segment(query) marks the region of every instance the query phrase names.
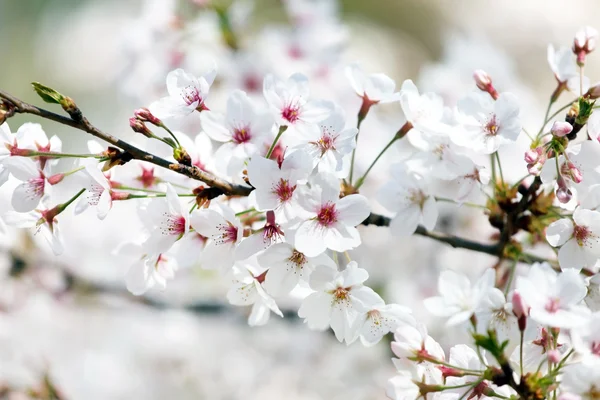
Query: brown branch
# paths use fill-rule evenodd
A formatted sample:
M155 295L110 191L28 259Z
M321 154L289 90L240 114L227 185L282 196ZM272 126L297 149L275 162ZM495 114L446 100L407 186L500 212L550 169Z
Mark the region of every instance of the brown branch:
M13 106L15 112L23 114L30 114L84 131L117 147L130 154L135 159L148 162L155 165L171 170L196 180L204 182L212 188L218 189L224 194L246 196L253 190L250 187L231 183L217 177L209 173L205 172L194 166L188 166L164 159L143 150L110 134L104 132L94 126L84 117L78 120L63 116L27 103L5 92L0 90L0 97Z
M433 231L429 231L422 226L418 226L415 234L428 237L435 240L449 245L454 248L460 248L480 252L494 256L498 256L504 246L501 242L494 244L486 244L469 240L464 238ZM389 226L390 222L390 218L380 215L372 213L366 220L361 223L364 225ZM547 262L551 264L555 262L527 253L521 253L519 260L526 263L541 262Z

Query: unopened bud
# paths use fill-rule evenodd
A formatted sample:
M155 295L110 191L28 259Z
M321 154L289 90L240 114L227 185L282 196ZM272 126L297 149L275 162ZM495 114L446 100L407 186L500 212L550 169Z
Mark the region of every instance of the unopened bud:
M52 185L58 184L60 182L64 179L65 175L66 174L60 173L51 176L47 178L48 183L49 183Z
M175 160L179 162L179 163L187 166L191 166L192 165L192 161L190 156L185 149L181 147L178 147L173 150L173 156Z
M563 177L559 176L557 180L558 187L556 191L556 196L559 201L560 202L564 204L568 203L572 198L572 196L573 196L571 191L568 187Z
M527 164L532 164L536 163L539 159L541 154L540 150L543 150L540 148L534 148L536 149L531 149L526 151L524 157L525 162L529 163Z
M154 136L152 132L148 129L144 122L134 117L130 117L129 120L130 126L134 132L137 132L142 134L145 136L150 138Z
M524 331L526 327L527 317L529 313L529 308L522 297L519 292L515 290L513 293L512 298L513 313L517 318L518 324L520 331Z
M586 93L585 96L593 100L600 98L600 82L599 82L590 87Z
M134 111L134 114L136 118L142 121L146 121L156 126L160 126L162 125L162 121L156 117L151 113L149 109L145 108L141 108Z
M438 366L439 370L441 371L444 378L447 377L462 377L465 375L464 371L458 370L458 369L446 366Z
M558 137L563 137L569 134L573 130L573 126L569 123L564 121L555 121L551 129L551 133L555 136Z
M474 72L473 76L477 87L482 91L489 93L494 100L498 98L498 94L496 90L493 86L491 77L484 71L479 69Z
M568 170L572 180L576 183L581 183L583 180L583 176L581 172L577 166L571 162L567 163Z
M596 39L598 31L592 27L586 26L578 31L575 36L573 44L573 51L577 58L577 62L579 66L583 66L585 62L586 55L590 53L595 49Z
M560 362L562 357L560 352L558 350L554 349L553 350L549 350L547 353L548 361L552 363L557 364Z

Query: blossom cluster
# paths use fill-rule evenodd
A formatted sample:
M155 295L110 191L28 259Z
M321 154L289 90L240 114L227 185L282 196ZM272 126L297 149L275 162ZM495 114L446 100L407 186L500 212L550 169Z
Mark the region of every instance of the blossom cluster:
M175 68L166 74L166 96L145 96L146 107L133 111L129 123L141 143L139 147L114 139L90 125L72 99L38 83L33 86L44 101L60 105L69 116L56 119L111 143L111 147L92 139L82 154L63 153L58 137L48 137L39 123L27 122L14 132L4 120L19 112L45 116L35 106L24 107L12 97L1 96L0 155L0 185L13 182L12 209L1 214L0 229L31 228L43 237L58 257L69 244L61 236L61 218L67 210L77 215L93 211L101 221L124 201L138 202L137 215L145 230L113 251L131 260L123 273L126 288L139 297L156 288L167 290L178 269L196 266L216 271L229 283L226 297L231 305L251 307L247 324L254 326L267 324L272 314L284 317L279 305L289 297L302 298L297 314L311 330L332 330L339 342L374 345L393 332L392 350L398 374L388 382L387 393L391 399L532 398L596 398L600 390L600 340L598 336L600 280L597 265L600 254L600 113L593 112L600 85L591 86L583 71L587 55L594 50L597 32L589 26L576 34L572 48L548 49L548 62L557 82L542 126L535 135L522 126L523 111L515 94L497 89L486 71L474 71L473 90L451 106L435 93L422 93L411 79L399 85L385 74L365 72L356 62L343 67L344 85L355 94L359 106L349 118L346 106L312 94L307 74L257 71L251 61L243 66L236 79L221 76L216 60L204 60L204 71ZM447 269L439 275L438 296L425 300L425 307L436 317L447 318L448 326L463 326L472 338L472 345L457 344L446 353L407 306L387 302L368 284L369 274L348 253L362 245L360 224L388 225L392 234L400 239L417 233L464 248L498 256L500 260L473 284L464 274ZM484 209L491 226L498 230L495 246L473 242L435 232L442 201ZM399 104L403 120L367 169L358 168L355 157L367 145L360 125L383 104ZM308 57L328 66L323 56L332 44L300 47L304 43L315 43L319 32L338 23L335 19L307 17L292 7L298 29L287 40L290 58ZM361 193L381 155L401 142L411 147L408 155L389 165L389 178L372 197ZM522 179L512 182L503 178L501 151L515 147L522 138L529 138ZM211 106L211 92L220 79L232 86L222 110ZM229 48L238 51L235 28L227 24L221 29ZM537 245L556 250L556 261L524 251ZM576 98L550 116L554 103L566 92L573 92ZM194 131L180 129L191 117L200 128ZM393 215L388 219L371 212L379 206ZM64 188L75 185L79 190L67 195ZM229 18L226 10L218 10L222 18ZM516 271L528 263L526 274ZM60 159L76 160L67 166Z

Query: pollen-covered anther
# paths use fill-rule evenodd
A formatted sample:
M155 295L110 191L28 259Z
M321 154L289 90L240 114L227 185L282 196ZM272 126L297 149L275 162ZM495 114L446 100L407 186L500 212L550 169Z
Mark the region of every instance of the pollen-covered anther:
M299 118L299 106L296 104L291 103L284 107L284 108L281 113L282 118L286 120L291 123L295 123Z
M317 220L320 225L325 227L329 227L335 224L338 220L338 211L337 211L334 203L328 202L326 204L322 205L317 215Z

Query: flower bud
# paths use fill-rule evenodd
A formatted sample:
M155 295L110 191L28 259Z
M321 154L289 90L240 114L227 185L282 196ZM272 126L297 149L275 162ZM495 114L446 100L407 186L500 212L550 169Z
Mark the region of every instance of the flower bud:
M536 163L539 159L541 154L540 150L543 150L540 148L534 148L536 149L531 149L525 152L524 157L525 162L529 163L527 164L532 164Z
M591 53L595 48L596 38L598 34L597 30L591 27L587 26L578 31L575 36L573 44L573 51L577 58L577 62L579 66L583 66L585 62L585 58L587 54Z
M559 176L557 180L558 187L556 191L556 196L559 201L560 202L564 204L568 203L572 198L572 193L570 189L568 187L563 177Z
M491 77L484 71L479 69L474 71L473 77L475 81L477 87L482 91L489 93L493 99L498 99L498 94L496 90L493 86Z
M134 111L134 116L138 119L142 121L146 121L156 126L160 126L162 125L162 121L154 116L150 111L148 108L141 108Z
M520 294L516 289L513 293L512 298L513 313L517 318L520 331L524 331L526 327L526 323L527 317L529 313L529 308Z
M135 117L131 117L129 120L130 126L134 132L137 132L142 134L145 136L150 138L154 136L151 131L150 131L142 120L140 120Z
M573 126L569 123L564 121L555 121L551 129L551 133L555 136L558 137L563 137L569 134L573 130Z
M568 162L567 164L568 172L569 173L572 180L576 183L581 183L583 180L583 176L581 172L572 162Z
M561 358L561 353L557 350L555 349L551 349L553 350L549 350L547 353L548 360L552 363L557 364L559 363L562 357Z
M178 147L173 150L173 156L177 162L178 161L181 164L188 166L192 166L192 161L190 156L188 153L185 149L181 147Z
M525 153L524 158L527 163L528 172L535 176L539 175L547 159L547 155L543 146L528 150Z

